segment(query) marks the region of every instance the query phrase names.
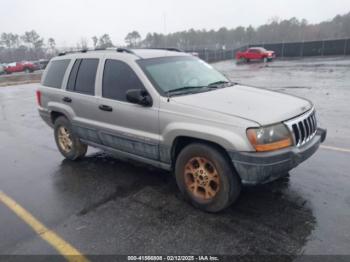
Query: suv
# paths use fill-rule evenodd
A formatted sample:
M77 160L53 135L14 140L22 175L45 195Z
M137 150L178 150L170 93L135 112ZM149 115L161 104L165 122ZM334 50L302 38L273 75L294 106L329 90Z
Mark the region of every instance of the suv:
M207 63L189 54L175 51L142 49L119 49L115 50L86 51L63 54L51 60L43 75L41 84L36 92L40 115L46 123L54 128L54 136L59 150L66 159L77 160L86 154L88 145L108 151L119 158L141 162L174 172L178 186L183 194L194 206L209 212L217 212L227 207L238 198L243 184L250 185L265 183L286 175L287 172L311 156L325 139L326 131L317 127L314 105L310 101L289 95L241 85L233 83Z

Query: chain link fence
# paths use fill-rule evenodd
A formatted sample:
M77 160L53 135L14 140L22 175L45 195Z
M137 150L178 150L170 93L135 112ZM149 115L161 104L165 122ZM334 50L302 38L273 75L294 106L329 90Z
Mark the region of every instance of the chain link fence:
M300 42L278 43L269 43L251 44L240 47L241 48L227 50L223 49L192 49L187 51L197 53L200 58L210 63L215 62L232 59L234 59L236 52L245 50L250 47L257 46L264 47L265 49L275 51L277 58L299 57L322 56L336 55L340 56L345 55L350 55L350 38L346 39L340 39L328 40L316 41Z

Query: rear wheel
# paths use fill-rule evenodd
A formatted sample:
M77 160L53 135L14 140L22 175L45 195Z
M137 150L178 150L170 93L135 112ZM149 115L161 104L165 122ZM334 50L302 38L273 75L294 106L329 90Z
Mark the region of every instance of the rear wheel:
M75 160L84 157L87 151L88 146L80 141L78 137L74 133L69 120L65 117L62 116L57 118L54 124L54 133L56 144L59 150L64 157L71 160Z
M176 161L175 172L177 183L185 198L196 207L208 212L217 212L222 210L234 202L239 196L241 189L241 184L238 176L225 156L220 150L213 146L200 143L194 143L184 148L180 153Z

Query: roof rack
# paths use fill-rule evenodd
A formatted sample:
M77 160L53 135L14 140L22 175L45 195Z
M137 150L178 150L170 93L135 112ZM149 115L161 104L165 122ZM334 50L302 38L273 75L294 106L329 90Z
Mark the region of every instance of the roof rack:
M159 48L155 48L149 47L151 48L145 48L148 49L163 50L178 52L185 52L185 51L179 48L171 47Z
M134 55L141 59L143 59L142 57L138 55L133 51L127 48L117 48L116 51L122 53L126 53Z
M96 48L94 49L84 49L72 51L68 51L59 53L58 56L63 56L67 54L80 53L85 53L93 51L98 51L111 50L115 50L116 52L132 54L142 59L142 57L141 57L131 50L127 48Z
M85 49L70 51L65 51L58 54L58 56L63 56L67 54L80 53L84 53L92 51L105 50L105 49L100 48L102 49L95 48L97 49Z

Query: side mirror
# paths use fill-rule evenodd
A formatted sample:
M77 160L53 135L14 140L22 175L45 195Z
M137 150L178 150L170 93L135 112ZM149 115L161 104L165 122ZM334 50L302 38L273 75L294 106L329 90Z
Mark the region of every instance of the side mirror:
M131 89L126 92L126 98L128 102L141 105L147 107L148 107L152 106L153 102L151 97L146 90L138 89Z

